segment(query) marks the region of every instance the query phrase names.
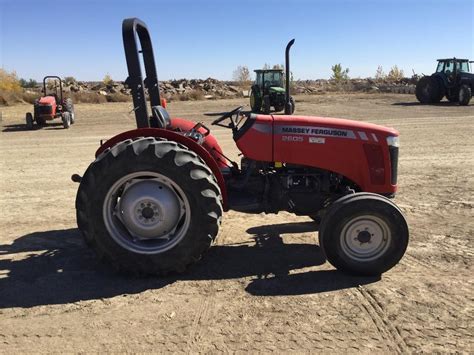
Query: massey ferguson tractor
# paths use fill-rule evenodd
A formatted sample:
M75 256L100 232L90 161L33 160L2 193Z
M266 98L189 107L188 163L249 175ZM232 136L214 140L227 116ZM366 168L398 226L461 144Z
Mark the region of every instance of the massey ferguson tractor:
M57 76L45 76L43 79L43 96L35 101L34 106L33 115L29 111L26 115L26 125L28 129L33 129L35 121L38 127L43 127L46 123L46 121L53 120L56 118L61 118L63 127L67 129L75 122L75 114L72 99L64 97L61 79ZM52 87L53 87L54 91L48 89L48 79L54 79Z
M183 272L189 265L198 261L217 237L224 211L233 210L245 213L276 213L284 211L321 220L319 227L319 243L329 262L339 270L356 275L379 275L396 265L406 250L409 237L408 226L400 209L390 200L397 190L397 167L399 148L399 133L394 129L373 124L343 119L301 116L244 113L240 106L214 120L212 125L228 128L242 156L240 164L229 161L210 129L203 124L179 118L171 118L161 100L151 40L146 24L134 17L123 21L123 39L129 75L126 82L132 91L137 128L112 137L98 148L95 158L82 177L73 174L72 180L80 183L76 198L77 222L86 242L101 258L126 273L163 275L173 272ZM142 54L146 77L141 76L140 54ZM145 88L148 92L151 111L147 107Z

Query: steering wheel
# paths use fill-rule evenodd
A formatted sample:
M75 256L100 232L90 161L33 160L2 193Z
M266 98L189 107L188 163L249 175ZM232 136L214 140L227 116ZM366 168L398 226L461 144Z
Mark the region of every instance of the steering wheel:
M244 106L240 106L235 109L229 112L223 113L221 117L218 118L211 123L212 125L216 125L227 128L236 129L237 127L238 122L238 118ZM227 125L219 124L223 121L228 118L229 118L231 122ZM234 117L235 115L235 121L234 119L233 115Z

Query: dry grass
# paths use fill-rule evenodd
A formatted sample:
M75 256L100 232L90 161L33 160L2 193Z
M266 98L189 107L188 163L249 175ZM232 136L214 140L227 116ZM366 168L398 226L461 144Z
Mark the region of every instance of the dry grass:
M194 101L203 100L205 99L204 94L204 92L200 90L193 90L193 91L186 93L179 94L175 94L170 97L170 101Z
M107 102L107 98L103 95L101 95L97 93L89 93L79 92L77 93L73 93L72 92L71 97L74 103L87 103L98 104Z
M106 96L107 103L108 102L126 102L131 101L131 97L121 93L113 93L115 94L110 94Z

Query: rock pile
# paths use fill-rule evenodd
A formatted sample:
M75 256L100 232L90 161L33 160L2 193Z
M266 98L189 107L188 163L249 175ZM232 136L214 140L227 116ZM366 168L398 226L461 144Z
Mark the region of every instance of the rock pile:
M190 96L196 98L210 99L217 98L230 98L242 96L242 89L236 85L210 78L204 80L200 79L185 79L165 81L160 81L160 90L164 97L168 99L178 98L180 96ZM102 82L65 82L63 87L66 92L95 92L105 96L112 94L119 94L130 95L130 91L123 82L116 81L106 84Z
M320 79L316 80L299 80L292 83L291 94L323 94L327 92L340 92L397 93L414 94L417 78L405 78L395 82L384 80L377 80L369 78L363 79L356 78L337 83L333 80ZM211 78L204 79L187 79L160 81L160 92L168 100L193 100L244 97L248 96L251 84L238 85L234 82L221 81ZM112 81L108 83L100 82L85 82L72 80L63 82L63 88L66 93L71 93L77 97L102 96L99 102L112 101L130 101L130 89L121 81Z

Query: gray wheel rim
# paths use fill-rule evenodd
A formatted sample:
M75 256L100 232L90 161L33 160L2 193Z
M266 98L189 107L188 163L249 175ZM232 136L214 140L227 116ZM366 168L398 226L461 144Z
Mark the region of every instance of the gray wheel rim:
M344 226L341 232L341 247L343 251L347 256L355 261L362 262L367 262L372 261L384 255L391 243L392 235L387 223L379 217L371 215L362 215L349 220Z
M191 216L191 211L188 199L182 189L173 181L164 175L154 172L143 171L126 175L118 180L109 190L105 198L103 206L103 218L107 230L114 241L127 250L135 253L146 254L157 254L162 253L176 246L184 237L189 228Z

